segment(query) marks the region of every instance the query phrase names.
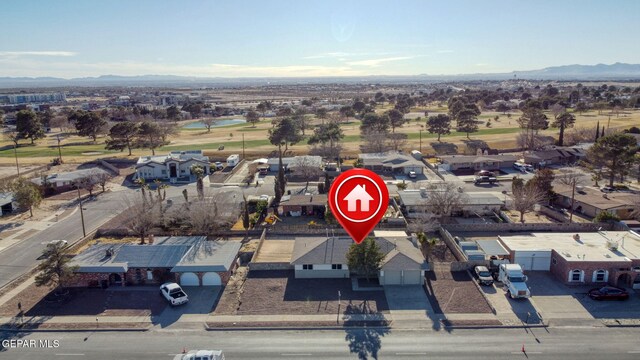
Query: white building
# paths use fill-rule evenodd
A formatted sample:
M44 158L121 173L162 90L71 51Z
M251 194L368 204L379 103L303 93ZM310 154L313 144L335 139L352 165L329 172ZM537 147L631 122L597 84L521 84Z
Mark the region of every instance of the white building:
M210 174L210 163L208 157L203 155L201 150L190 150L188 151L176 151L172 152L167 155L153 156L144 156L139 158L135 167L136 173L135 177L147 180L162 179L167 179L173 182L180 180L185 181L191 181L195 180L195 176L191 172L192 165L199 165L205 169L205 174Z

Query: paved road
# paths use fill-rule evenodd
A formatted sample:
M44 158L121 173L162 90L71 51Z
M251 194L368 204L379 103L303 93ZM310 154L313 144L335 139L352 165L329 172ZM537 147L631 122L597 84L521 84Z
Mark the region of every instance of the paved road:
M170 330L141 333L42 333L28 334L20 340L57 340L61 343L58 348L45 349L39 348L6 349L2 357L20 360L57 359L165 359L169 360L183 349L223 349L228 360L259 359L423 359L442 358L457 359L462 358L485 359L637 359L640 353L637 329L577 328L553 328L548 331L541 329L526 330L518 329L456 330L450 333L445 331L405 330L353 329L345 331L264 331L206 332L199 330ZM3 334L2 339L19 339L13 334ZM526 355L520 351L524 343Z

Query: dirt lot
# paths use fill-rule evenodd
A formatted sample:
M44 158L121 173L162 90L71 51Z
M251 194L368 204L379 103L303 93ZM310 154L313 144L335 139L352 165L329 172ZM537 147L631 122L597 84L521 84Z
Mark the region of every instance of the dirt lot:
M235 297L223 295L215 311L216 315L236 314L240 315L259 314L290 314L295 315L336 314L338 310L338 291L342 292L340 310L343 314L361 313L365 307L369 313L389 311L384 291L351 291L351 279L295 279L293 271L253 271L248 274L240 300L238 311L233 310L239 305L228 303L236 301Z
M427 273L427 295L432 306L437 313L491 313L491 309L469 276L467 272L432 271Z
M61 301L53 301L54 297L48 288L31 285L5 304L0 305L0 316L14 316L18 314L18 303L20 303L25 316L89 315L120 316L139 316L160 314L167 304L157 291L146 290L112 290L77 288L69 289L69 295L64 297Z

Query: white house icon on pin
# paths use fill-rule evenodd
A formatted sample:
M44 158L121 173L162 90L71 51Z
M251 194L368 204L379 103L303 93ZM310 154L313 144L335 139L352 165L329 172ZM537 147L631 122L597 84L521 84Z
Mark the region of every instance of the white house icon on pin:
M348 202L347 211L352 212L359 211L355 208L358 201L360 202L360 211L369 211L369 202L374 200L365 190L365 185L358 185L343 199Z

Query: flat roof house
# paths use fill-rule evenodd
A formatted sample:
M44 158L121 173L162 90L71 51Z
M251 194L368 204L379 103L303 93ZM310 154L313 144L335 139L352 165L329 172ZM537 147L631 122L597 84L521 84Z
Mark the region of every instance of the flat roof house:
M76 275L72 286L99 286L104 287L115 286L158 284L169 281L176 282L183 286L219 286L226 283L236 266L236 258L241 245L239 241L209 241L203 236L188 237L175 236L156 238L153 244L144 245L128 244L95 244L73 258L70 265L76 267Z
M295 273L295 278L350 278L350 271L347 264L346 254L350 246L355 243L348 237L296 237L291 260ZM382 267L378 274L379 284L384 285L421 285L424 280L424 271L429 269L423 255L416 242L415 243L402 231L374 231L375 239L385 256Z
M635 211L640 203L640 194L628 192L617 192L605 193L593 188L588 187L584 187L575 191L574 202L574 210L578 213L583 214L591 218L595 217L601 212L606 211L616 215L623 220L632 219ZM567 208L571 207L572 190L571 187L560 185L554 186L554 192L558 195L556 198L556 203Z
M441 156L439 157L442 163L440 166L445 170L449 171L464 170L471 170L475 171L486 170L495 171L501 168L511 168L518 159L518 156L509 154L502 154L498 155L453 155Z
M13 194L9 193L0 192L0 215L5 215L9 214L15 210L16 208L16 203L15 203Z
M513 236L503 235L498 236L499 241L509 253L508 257L512 263L519 263L525 271L549 271L565 284L609 284L640 289L640 235L632 231L605 231L607 232L573 233L534 233L527 235L517 235Z
M107 170L97 167L87 169L83 169L61 173L57 173L48 175L44 179L40 177L31 179L31 182L45 189L45 192L50 193L55 193L67 191L74 189L76 183L92 176L97 176L103 174L110 174Z
M319 195L286 195L282 197L280 204L282 209L281 213L290 216L303 216L308 215L319 216L323 216L325 212L327 204L327 194L321 194Z
M210 174L210 165L209 158L203 155L202 150L189 150L187 151L178 151L172 152L167 155L151 156L143 156L139 158L135 166L136 178L142 178L146 180L165 179L172 182L179 181L194 181L196 176L191 173L191 166L198 165L204 168L206 174Z
M304 156L284 157L282 159L283 166L286 171L294 170L298 166L310 166L319 168L322 168L323 164L322 158L320 156L302 155ZM278 172L279 160L276 156L275 158L270 158L266 161L269 168L269 171Z
M424 171L424 164L410 155L400 153L398 152L391 151L383 153L369 153L359 154L359 158L362 163L364 168L378 173L401 174L408 174L411 170L421 175Z
M490 215L499 212L504 205L502 198L491 192L473 192L469 193L465 193L465 201L460 208L453 215L473 216L474 215ZM426 213L429 207L428 202L429 194L439 190L427 190L425 187L418 190L402 190L398 191L399 199L399 204L404 210L409 218L414 217L418 214Z

